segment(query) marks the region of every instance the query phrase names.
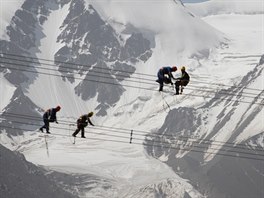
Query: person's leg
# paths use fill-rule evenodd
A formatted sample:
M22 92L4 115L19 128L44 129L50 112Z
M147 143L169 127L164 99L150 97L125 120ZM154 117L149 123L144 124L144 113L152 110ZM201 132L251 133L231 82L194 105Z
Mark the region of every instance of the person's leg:
M49 130L49 120L48 119L44 119L44 125L45 123L44 128L46 128L46 133L50 133Z
M81 137L84 138L85 138L84 132L85 134L84 127L82 127L81 130Z
M186 80L185 81L181 81L181 95L183 92L183 90L185 86L188 86L186 85L190 82Z
M176 81L175 83L176 95L180 94L179 93L179 89L180 83L182 81Z
M43 116L43 119L44 125L39 129L42 133L43 131L43 129L46 128L46 120L48 119L46 115L46 112Z
M46 125L44 120L44 125L39 129L42 133L43 131L43 129L46 128Z
M163 91L164 75L162 72L159 72L158 75L158 83L160 84L159 91Z
M160 83L159 91L163 91L163 82Z
M77 137L75 136L79 133L80 129L78 126L77 128L73 134L71 135L75 137Z

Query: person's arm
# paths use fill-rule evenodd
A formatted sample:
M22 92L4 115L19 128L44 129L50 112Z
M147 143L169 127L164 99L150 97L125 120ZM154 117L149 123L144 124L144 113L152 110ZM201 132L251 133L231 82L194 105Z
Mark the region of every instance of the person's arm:
M188 80L189 82L190 78L190 77L188 73L186 71L186 80Z
M177 79L171 74L173 73L169 72L169 75L168 73L170 80L172 79L171 78L175 80ZM172 81L171 82L171 84L173 84Z
M182 77L178 77L178 78L175 79L177 80L182 80Z
M56 109L52 109L51 116L52 119L58 124L57 118L56 115L57 112Z
M189 81L189 76L185 71L182 75L182 76L181 80L185 81Z
M169 70L169 77L175 80L177 79L173 76L172 72L173 72L172 68L171 67Z
M184 74L182 73L181 77L176 78L176 80L183 80L184 78Z
M88 121L90 125L94 126L94 125L91 121L89 117L88 116Z
M55 121L58 125L57 117L56 116L56 112L55 114Z

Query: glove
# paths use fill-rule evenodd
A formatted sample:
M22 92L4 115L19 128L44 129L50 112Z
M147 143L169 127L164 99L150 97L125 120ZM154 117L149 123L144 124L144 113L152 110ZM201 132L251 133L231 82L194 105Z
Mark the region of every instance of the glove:
M172 81L171 84L172 85L173 85Z

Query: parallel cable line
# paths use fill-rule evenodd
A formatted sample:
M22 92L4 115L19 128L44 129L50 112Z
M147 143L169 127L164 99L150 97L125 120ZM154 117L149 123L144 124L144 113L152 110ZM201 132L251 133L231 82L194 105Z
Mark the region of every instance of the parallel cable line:
M1 58L6 59L18 61L23 62L33 63L42 65L46 65L55 67L59 67L57 65L49 64L45 63L35 62L24 60L17 59L5 57L1 57ZM43 67L37 66L33 66L36 68L44 69L49 70L63 72L68 73L66 72L70 72L67 70L61 70L51 69ZM149 79L134 77L129 77L129 78L133 79L132 78L140 80L153 82L154 80L155 79ZM118 80L118 77L124 78L128 78L128 75L116 74L111 74L114 75L117 77ZM89 69L87 70L81 70L84 71L90 71L93 73L98 73L105 74L105 72L89 70ZM196 83L208 84L212 85L214 83L207 83L196 81L190 81ZM60 68L73 69L73 70L77 68L62 66L60 66ZM255 93L243 92L244 96L245 94L252 95L258 95ZM103 70L107 68L99 68L95 67L92 69L96 69ZM190 84L188 87L193 87L202 88ZM124 73L128 73L130 72L122 71L124 70L119 70L119 72ZM227 90L221 90L221 92L226 91L230 96L230 92ZM9 62L0 62L0 63L9 64L13 64ZM26 65L22 65L20 62L19 65L23 66L34 67L32 66ZM201 89L210 89L214 90L214 88L210 88L206 87ZM255 90L262 91L264 90L256 89L252 89ZM110 72L115 70L108 69ZM150 84L152 83L143 82L143 83ZM243 87L240 88L247 89L249 88ZM217 84L217 86L221 86L221 84ZM231 86L232 88L236 87L237 88L236 86ZM12 63L14 64L18 65L18 63ZM74 73L78 73L76 72L73 72L70 74ZM103 76L98 76L101 77L105 77ZM70 76L66 76L64 77L68 77ZM126 80L128 79L124 79L122 80ZM81 66L83 65L78 65ZM131 75L133 74L132 72ZM155 77L157 76L152 76ZM154 85L153 83L151 84ZM90 65L89 67L91 67Z
M226 90L220 90L220 92L216 92L214 88L196 86L191 84L187 86L189 90L206 92L211 93L223 95L236 96L238 96L238 94L230 93L230 91ZM65 75L63 76L62 74L62 77L74 79L83 80L87 79L86 77L95 77L109 79L111 80L115 78L108 75L107 77L104 72L96 71L92 71L88 73L87 73L85 77L85 78L73 77ZM154 80L147 79L134 77L129 77L129 79L127 75L123 75L117 74L115 79L122 81L137 83L139 82L130 79L137 79L141 80L150 81L151 82L140 82L143 84L152 85L156 87L157 83L153 83ZM58 70L50 68L46 68L41 66L24 65L20 63L4 62L0 62L0 64L8 64L13 66L14 65L22 67L33 68L33 69L38 68L42 70L52 71L59 72L63 72L67 73L69 71L65 70ZM246 98L251 98L255 99L256 98L260 99L264 99L264 98L260 97L261 93L259 94L255 93L243 92L243 95L240 95ZM74 71L70 73L73 74L79 74L79 73ZM104 75L98 75L94 73L100 73ZM52 76L55 74L48 74ZM40 73L39 71L37 72L36 70L36 73ZM18 69L16 68L11 68L14 69ZM248 96L248 95L252 95L253 96Z
M41 58L38 58L27 56L18 55L5 53L0 52L0 54L2 54L8 56L13 56L17 57L26 58L24 59L29 58L35 60L40 60L48 62L58 63L68 65L81 66L88 67L88 68L93 66L89 65L85 65L80 63L81 64L70 62L66 62L54 60L45 59ZM112 69L108 68L101 68L101 69L109 71L113 71L124 72L123 70ZM133 72L129 72L132 74L135 74L140 75L153 77L153 75L146 74ZM58 67L57 64L56 66Z
M158 93L158 90L154 90L150 88L139 87L130 85L126 85L108 82L100 81L96 80L84 79L76 77L64 76L65 75L52 74L52 75L48 73L41 72L37 72L33 71L20 69L14 68L11 69L21 71L27 72L41 74L51 76L62 77L66 77L74 79L78 79L86 81L89 81L95 83L101 83L110 85L114 85L126 87L141 89L146 90L153 91L157 91ZM6 68L1 66L0 66L0 68Z
M28 65L24 65L16 63L4 62L0 62L1 65L1 63L5 64L9 64L13 66L13 65L20 66L28 68L38 68L42 70L53 71L57 72L59 71L55 69L45 68L38 66L33 66L35 67ZM101 75L91 74L93 73L95 72L93 72L90 72L86 74L86 77L88 76L91 77L107 78L112 80L112 79L116 79L112 77ZM118 77L120 76L117 76L116 78L117 80L119 80L131 82L138 83L138 81L135 81L127 79L123 79L123 80L119 78ZM76 78L78 77L72 77L64 75L63 77L71 78L76 79L78 79ZM156 84L153 83L144 82L144 84L155 85L157 84L155 83ZM87 79L87 78L77 78L79 79L83 80ZM77 72L73 72L70 74L78 74ZM67 72L69 71L63 70L63 72ZM39 73L39 71L34 72L37 73ZM52 76L55 74L49 74ZM106 74L102 72L101 72L102 74ZM98 72L96 72L96 73L100 73ZM15 69L17 69L16 67ZM60 71L62 71L61 69Z
M198 144L197 146L193 145L192 146L192 147L206 149L210 146L220 146L223 150L223 148L227 150L227 148L237 149L244 150L252 151L256 151L256 149L242 148L236 148L236 146L228 146L212 143L207 144L203 143L200 143L192 141L185 139L187 140L178 139L178 138L176 135L174 138L175 141L186 141L186 143L189 143ZM127 135L126 137L122 136L104 134L104 135L109 136L127 138L125 139L129 138L130 132L127 133L115 131L110 131L113 133L125 134ZM37 124L27 123L19 121L11 121L14 123L31 125L32 126L40 126ZM158 140L150 140L157 143L173 144L174 143L169 143ZM144 139L138 138L133 138L133 140L149 141L151 141L145 138ZM56 129L67 130L67 128L59 127L52 127ZM90 130L90 133L98 134L102 135L102 133L95 132L91 132ZM239 151L239 153L248 154L250 154L245 152ZM215 150L219 150L221 149L216 149L210 148L209 149ZM105 132L103 131L107 131L103 129L99 129L99 130ZM259 150L259 151L264 152L263 150ZM232 152L238 152L236 151L229 151ZM264 153L263 152L263 157L264 155ZM173 140L168 140L171 141ZM255 154L258 155L260 154ZM93 128L92 130L94 130ZM203 146L200 146L201 145Z
M87 67L91 67L90 65L86 65L82 64L72 63L60 61L45 59L41 58L37 58L28 56L25 56L13 54L1 52L0 53L1 54L8 56L14 57L29 58L35 60L40 60L49 62L58 63L69 65L82 66ZM214 83L210 82L211 83L199 81L193 81L195 82L203 84L208 84L212 85L223 86L232 88L236 87L237 88L241 88L251 90L259 91L263 91L264 90L253 88L247 88L240 86L232 86L218 83ZM136 74L145 76L156 77L155 75L146 74L142 73L130 72L131 74ZM99 68L104 70L113 71L124 72L124 70L118 70L107 68ZM59 66L55 65L53 66L57 66L57 67ZM0 57L0 58L4 58L2 57ZM40 63L38 62L37 62L38 64ZM129 72L125 72L128 73L130 73ZM20 60L23 61L25 60ZM62 65L61 67L63 67Z
M192 149L179 148L170 146L165 146L152 144L132 142L131 144L135 144L140 145L154 147L166 148L181 151L195 152L207 154L219 155L228 157L241 158L255 160L260 161L264 161L264 158L259 158L247 156L244 156L238 155L242 153L236 152L236 155L228 154L226 153L227 151L224 153L216 152L211 152L198 150ZM107 138L107 139L102 138L98 138L90 137L86 139L88 139L104 141L107 141L116 142L130 144L128 141L115 140ZM58 134L54 133L52 134L47 135L50 136L56 136L69 137L68 135ZM21 130L20 128L8 127L7 125L6 128ZM25 130L30 131L30 130L25 129ZM251 155L252 153L248 154ZM221 152L223 152L222 150Z
M20 61L15 63L14 64L17 64L26 63L24 62L32 64L44 65L54 67L58 67L59 70L45 67L41 66L36 66L24 65L22 66L27 66L32 67L54 71L65 72L69 72L69 70L63 70L59 68L62 68L67 69L76 70L77 68L63 66L59 66L51 64L36 62L29 61L25 60L22 60L10 58L4 57L0 57L0 58L10 60ZM101 68L89 66L91 68L89 69L82 69L83 72L88 72L90 71L94 73L99 73L104 74L106 73L99 70L104 70L107 68ZM153 79L148 79L136 77L132 77L135 79L144 80L153 82ZM111 74L120 77L128 78L129 77L128 75L116 74ZM117 72L123 73L127 73L130 75L135 74L130 72L120 70L120 71ZM12 62L0 62L0 63L7 64L13 64ZM113 70L109 69L108 72L110 73L117 70L111 69ZM71 72L73 73L77 73L78 75L77 70L76 72ZM92 67L95 71L91 70ZM97 71L98 70L100 71Z
M84 80L85 81L89 81L95 83L101 83L110 85L115 86L119 86L133 88L146 90L150 91L154 91L158 92L158 90L154 90L151 88L142 87L130 85L121 84L108 82L101 81L88 79L86 77L85 79L76 77L67 76L68 78ZM260 105L264 105L264 102L261 103L257 102L251 102L240 100L228 98L224 98L213 96L209 96L196 94L189 93L184 95L187 95L197 97L208 98L220 100L225 101L234 102L238 102L250 104ZM11 68L14 70L22 71L27 72L41 74L50 76L63 77L67 77L63 75L53 74L43 72L39 72L28 70L21 69L15 68ZM0 68L4 68L6 67L0 66ZM260 98L260 99L264 100L261 98Z
M150 131L137 130L133 129L119 128L115 127L99 126L95 126L92 128L96 128L99 130L106 130L115 132L118 130L119 132L117 133L121 133L130 134L131 130L133 130L133 134L138 136L151 137L156 137L160 138L164 137L171 138L177 138L182 141L185 139L185 141L194 140L197 142L201 142L204 144L215 145L220 146L224 146L232 148L235 146L238 148L244 149L248 149L251 150L244 144L239 144L228 142L219 141L207 139L195 138L192 136L182 136L184 135L177 136L170 134L162 134L154 133ZM5 113L4 117L12 117L25 119L29 119L38 121L42 121L41 117L39 119L32 116L24 116L21 114ZM71 125L77 123L75 122L59 120L61 125ZM256 148L253 149L256 150L263 152L264 148L260 149ZM27 122L23 122L24 124L28 124ZM37 124L32 124L35 125L40 126ZM171 130L170 133L172 133ZM220 144L215 144L218 143Z

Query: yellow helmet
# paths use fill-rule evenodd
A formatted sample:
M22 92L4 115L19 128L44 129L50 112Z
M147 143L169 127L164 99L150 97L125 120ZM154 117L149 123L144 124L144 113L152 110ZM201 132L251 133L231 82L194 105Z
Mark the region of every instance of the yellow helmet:
M93 112L89 112L88 115L88 117L92 117L94 113Z
M181 69L183 71L185 71L186 67L185 69L185 66L182 66Z

